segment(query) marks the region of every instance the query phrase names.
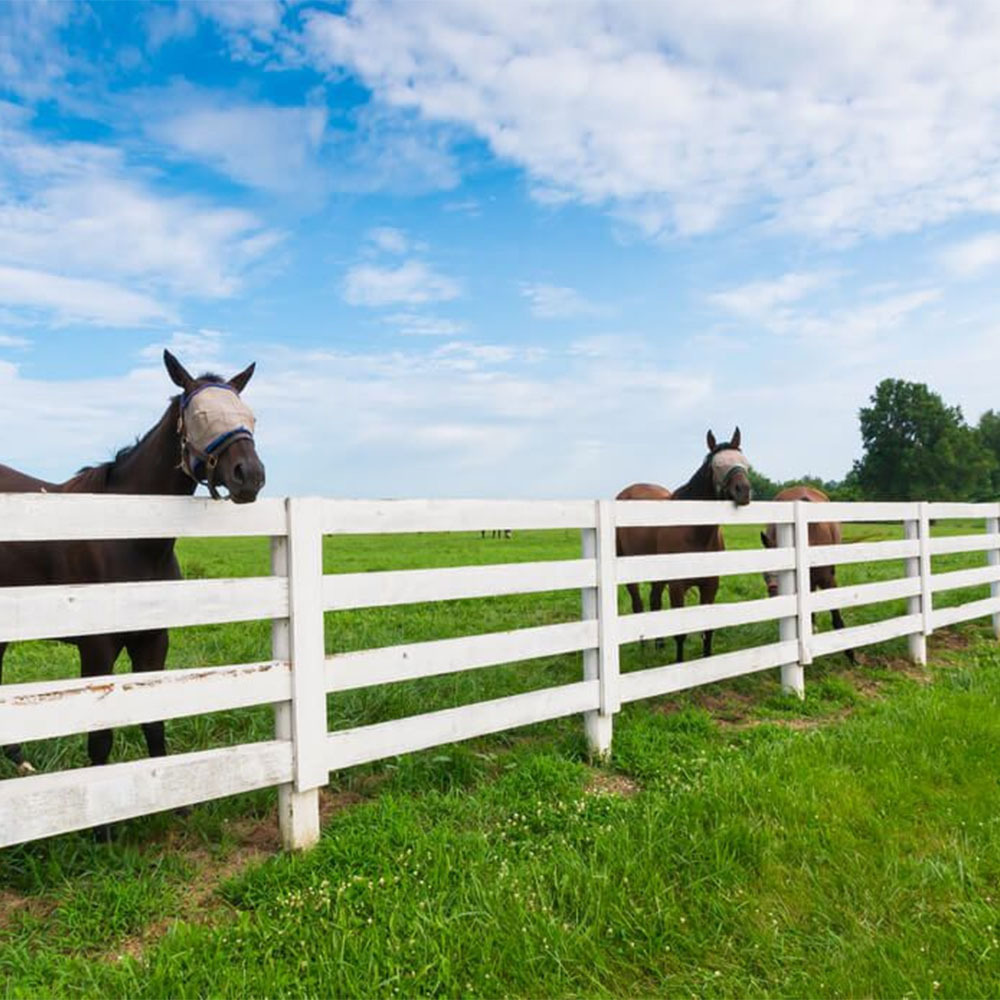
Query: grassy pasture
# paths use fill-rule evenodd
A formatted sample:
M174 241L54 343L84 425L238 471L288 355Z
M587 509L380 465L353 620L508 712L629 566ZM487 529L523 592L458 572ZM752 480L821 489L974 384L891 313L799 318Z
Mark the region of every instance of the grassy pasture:
M995 995L1000 975L1000 790L994 765L1000 726L1000 657L982 622L943 633L931 646L936 670L927 675L905 666L906 639L864 650L855 669L839 654L808 668L805 703L782 696L773 671L673 697L628 705L616 721L614 758L604 770L586 765L580 720L567 719L332 775L323 843L306 858L273 857L273 791L206 804L184 819L165 814L126 823L110 848L76 834L0 853L0 982L8 996L59 995L547 995ZM327 652L574 620L580 615L578 591L335 613L327 619ZM579 679L580 653L330 696L330 728L353 726ZM468 534L327 539L325 558L328 573L577 557L577 532L521 532L508 541ZM269 624L257 623L174 630L169 665L220 664L269 658ZM273 712L261 707L168 722L168 743L173 752L270 738ZM180 555L188 576L243 576L268 572L265 541L182 542ZM7 652L6 682L74 675L74 649L29 642ZM33 743L30 758L45 770L85 764L83 737ZM716 653L776 639L777 624L717 631ZM623 671L672 661L673 641L623 648ZM723 579L720 602L765 596L763 581L758 576ZM842 567L841 584L902 575L900 562ZM144 754L136 727L118 732L113 760ZM845 611L848 626L897 613L899 603ZM881 525L847 525L847 542L901 536ZM935 558L935 571L983 564L982 553ZM758 547L757 529L726 529L728 548ZM981 591L938 595L936 605L987 595ZM935 530L966 534L982 527L950 523ZM691 636L686 654L698 655L701 637Z

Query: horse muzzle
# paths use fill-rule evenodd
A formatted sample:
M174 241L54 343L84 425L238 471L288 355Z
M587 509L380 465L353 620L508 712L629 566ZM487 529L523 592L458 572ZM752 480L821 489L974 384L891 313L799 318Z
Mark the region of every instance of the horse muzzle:
M258 461L252 462L236 461L224 479L224 485L228 488L230 497L234 503L241 504L254 502L265 483L265 473L263 465Z

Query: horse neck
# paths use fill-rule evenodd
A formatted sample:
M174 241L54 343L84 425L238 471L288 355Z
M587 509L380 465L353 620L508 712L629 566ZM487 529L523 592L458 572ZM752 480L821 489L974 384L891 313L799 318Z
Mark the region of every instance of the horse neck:
M705 462L688 482L673 492L673 499L690 500L709 500L716 499L711 473L710 462Z
M711 473L710 463L706 462L691 478L688 482L673 492L673 500L712 500L716 499ZM695 548L707 550L711 547L718 529L716 525L695 525L686 529L691 533L690 538Z
M174 399L158 423L126 454L107 466L107 479L106 492L125 494L164 495L192 495L197 485L180 467L181 449L178 427L179 399Z

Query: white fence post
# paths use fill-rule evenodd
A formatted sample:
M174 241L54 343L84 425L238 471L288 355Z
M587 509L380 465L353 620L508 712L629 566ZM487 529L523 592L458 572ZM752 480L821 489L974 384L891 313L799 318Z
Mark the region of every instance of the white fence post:
M801 664L797 661L780 665L782 690L804 699L804 671ZM798 541L793 524L780 523L776 525L776 544L778 549L786 549L794 546L797 552ZM796 581L797 569L791 569L778 572L778 596L785 596L794 594L801 581ZM779 640L783 642L796 640L798 636L799 614L779 619Z
M925 629L927 618L924 608L923 563L922 554L927 545L923 540L923 523L920 516L920 504L917 508L918 517L914 520L905 520L904 525L904 537L908 540L918 540L921 552L916 556L905 560L905 572L907 577L921 577L921 593L907 599L907 615L923 614L920 631L908 635L908 654L911 661L924 666L927 661L927 654Z
M303 792L296 792L293 783L278 786L278 812L279 828L283 845L287 849L299 849L315 843L319 835L318 788ZM272 619L271 638L273 659L291 662L289 618ZM271 537L271 574L288 578L288 537ZM277 739L290 741L293 737L292 702L287 701L275 704L275 735Z
M327 720L325 679L325 652L322 598L322 538L321 501L316 498L288 498L288 562L290 647L292 699L290 709L291 731L294 753L294 793L302 807L303 820L288 831L286 846L300 849L315 843L319 835L318 790L329 781L326 754Z
M795 692L804 698L804 667L812 663L811 641L813 629L811 603L811 570L809 558L809 525L807 514L811 504L798 499L794 503L795 564L798 621L799 667L802 672L801 687Z
M613 501L596 501L596 529L582 529L582 554L584 558L596 558L597 587L582 589L582 615L584 619L598 619L598 648L583 651L584 679L598 679L600 687L600 709L584 713L585 732L590 753L597 758L606 757L611 749L614 714L620 710L619 653L617 630L616 540Z
M923 620L923 632L925 637L933 634L933 602L932 579L932 566L930 550L930 543L931 535L927 501L921 501L918 506L919 512L919 537L920 559L921 593L921 608Z
M986 519L986 533L1000 536L1000 503L997 503L997 516ZM993 566L1000 567L1000 549L993 547L987 551L987 564ZM1000 639L1000 611L992 613L992 627L995 638ZM1000 580L990 583L990 596L995 600L1000 597Z

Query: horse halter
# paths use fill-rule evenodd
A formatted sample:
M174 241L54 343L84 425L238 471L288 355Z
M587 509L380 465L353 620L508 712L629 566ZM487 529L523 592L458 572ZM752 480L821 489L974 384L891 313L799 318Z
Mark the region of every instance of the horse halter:
M749 475L749 466L740 450L733 448L725 448L709 456L713 481L713 485L716 496L721 498L733 477L740 472Z
M236 389L226 383L207 383L181 396L179 409L178 430L181 441L181 469L197 483L207 485L212 498L217 500L221 497L214 483L219 459L232 444L239 440L253 440L255 421L253 413L240 397Z

